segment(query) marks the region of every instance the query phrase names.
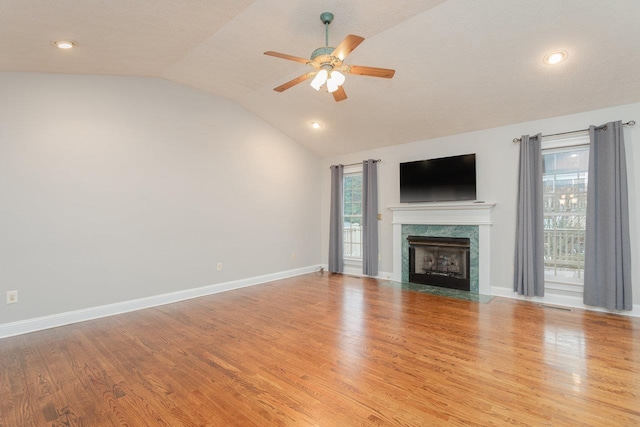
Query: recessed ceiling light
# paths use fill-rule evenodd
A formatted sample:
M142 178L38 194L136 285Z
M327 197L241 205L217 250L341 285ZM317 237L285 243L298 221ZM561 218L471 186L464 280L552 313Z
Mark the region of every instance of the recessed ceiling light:
M317 121L312 121L311 123L310 121L310 126L314 129L319 129L323 127L323 124Z
M58 41L54 41L56 42L52 43L56 46L61 49L69 49L73 48L76 44L75 42L67 40L62 40Z
M559 63L565 60L568 56L567 52L563 51L555 51L548 54L543 58L543 62L547 64L554 65Z

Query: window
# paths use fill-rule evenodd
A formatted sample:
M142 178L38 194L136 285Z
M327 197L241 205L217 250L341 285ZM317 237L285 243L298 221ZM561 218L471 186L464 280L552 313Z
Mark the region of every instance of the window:
M351 172L344 171L343 180L343 239L344 257L362 259L362 170L357 171Z
M588 137L583 137L560 140L548 143L543 142L543 182L544 216L545 279L554 282L583 283L588 173L589 151Z

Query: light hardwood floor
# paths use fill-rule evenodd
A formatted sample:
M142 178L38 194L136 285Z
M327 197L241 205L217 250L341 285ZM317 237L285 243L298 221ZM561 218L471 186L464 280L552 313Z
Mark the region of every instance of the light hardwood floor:
M401 290L370 279L317 273L127 314L0 340L0 426L228 426L314 425L327 426L388 425L411 426L506 426L625 426L640 425L640 319L581 311L567 312L502 298L483 304Z

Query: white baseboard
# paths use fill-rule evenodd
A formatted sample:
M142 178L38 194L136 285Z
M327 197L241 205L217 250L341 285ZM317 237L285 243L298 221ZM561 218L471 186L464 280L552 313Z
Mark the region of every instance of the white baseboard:
M377 275L376 278L386 280L392 280L393 273L389 272L383 272L379 271L378 277Z
M602 312L634 317L640 317L640 305L636 304L633 305L633 309L629 311L613 311L603 308L585 305L582 300L582 298L570 296L558 295L549 292L545 292L545 297L530 297L519 295L510 289L501 287L491 287L491 292L492 296L498 296L543 304L552 305L575 308L586 310Z
M378 279L387 280L391 280L392 274L393 273L379 271L377 276L370 276L362 274L362 268L357 268L349 267L345 266L343 270L343 274L361 277L372 277Z
M216 284L132 300L52 315L8 323L0 325L0 339L32 332L100 318L163 305L199 297L255 285L310 273L316 270L321 266L314 265L306 267L244 279Z
M371 277L382 280L391 280L392 276L392 273L379 271L377 276L370 276L362 274L362 266L355 266L346 264L343 268L342 274L361 277ZM322 265L325 271L328 271L328 267L327 263Z

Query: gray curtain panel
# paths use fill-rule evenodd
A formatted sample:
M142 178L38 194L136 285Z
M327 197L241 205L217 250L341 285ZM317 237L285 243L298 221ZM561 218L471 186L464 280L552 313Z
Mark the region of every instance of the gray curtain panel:
M341 273L344 267L343 252L343 176L344 165L331 165L331 189L330 212L330 227L329 250L328 271L335 273Z
M378 213L377 161L370 159L363 161L363 262L363 274L373 276L378 276L378 221L377 219Z
M631 258L630 247L627 180L625 151L621 121L607 123L600 127L590 126L589 179L587 193L587 209L585 249L584 301L588 305L603 307L614 310L632 310Z
M519 179L517 211L516 248L514 268L514 291L521 295L532 296L544 296L544 228L543 207L541 134L531 137L527 135L521 137L520 150Z

